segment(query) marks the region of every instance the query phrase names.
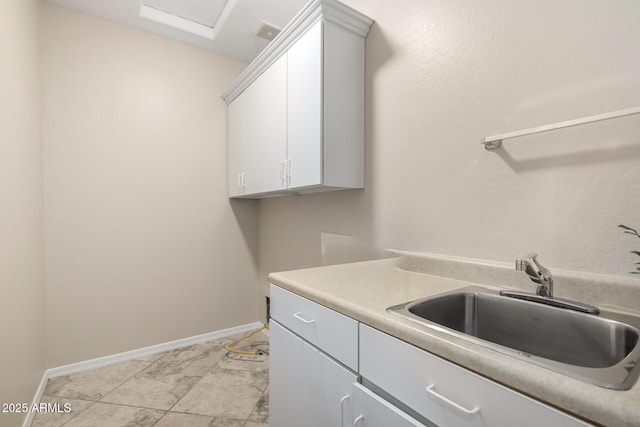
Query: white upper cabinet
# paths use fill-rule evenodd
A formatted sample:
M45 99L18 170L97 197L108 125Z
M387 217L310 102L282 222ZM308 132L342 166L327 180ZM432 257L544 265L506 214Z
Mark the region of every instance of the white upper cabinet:
M367 17L335 0L314 0L305 7L246 69L222 97L228 105L229 143L229 197L257 198L299 193L363 188L364 178L364 41L372 21Z

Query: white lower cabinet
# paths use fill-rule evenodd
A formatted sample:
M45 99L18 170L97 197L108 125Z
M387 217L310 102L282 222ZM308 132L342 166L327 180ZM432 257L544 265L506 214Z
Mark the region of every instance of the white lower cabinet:
M338 426L351 427L353 418L350 399L352 384L357 381L357 375L282 326L276 321L272 320L270 326L270 425L274 427L327 427Z
M277 286L271 285L272 317L270 331L270 427L422 427L426 425L441 427L587 427L592 425L445 360L437 356Z
M360 384L353 384L351 396L354 419L353 423L354 427L423 427L425 426Z

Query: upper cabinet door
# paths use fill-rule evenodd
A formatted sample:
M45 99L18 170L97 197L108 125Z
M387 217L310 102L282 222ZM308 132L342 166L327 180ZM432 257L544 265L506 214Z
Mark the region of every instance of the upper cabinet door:
M243 194L252 194L262 192L262 155L263 151L262 130L264 119L263 113L264 103L262 98L261 83L260 79L258 79L244 91L244 140L242 153L244 178L243 179Z
M292 188L319 185L323 183L322 156L323 145L322 96L323 92L322 77L322 22L319 21L291 46L288 52L288 84L287 88L288 112L287 125L288 133L287 156L289 163L287 167L289 178L288 187Z
M244 130L244 96L241 94L229 104L228 109L228 191L229 197L235 197L243 194L242 189L243 158Z
M287 54L285 53L255 81L260 84L261 96L260 102L262 115L258 127L260 128L262 149L262 191L265 192L281 190L286 188L286 173L287 119Z

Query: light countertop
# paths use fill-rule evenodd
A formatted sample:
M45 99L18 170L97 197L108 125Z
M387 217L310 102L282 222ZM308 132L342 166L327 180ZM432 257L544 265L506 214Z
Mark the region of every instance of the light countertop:
M387 312L386 307L472 285L488 285L465 280L464 274L455 274L456 279L424 272L430 269L442 275L442 263L436 262L438 268L433 268L432 260L428 261L429 268L416 267L416 261L406 257L396 258L275 273L269 275L270 281L279 286L462 366L481 375L591 422L607 426L640 426L640 387L637 383L629 390L622 391L603 388L557 373L508 355L489 349L439 330L418 324ZM501 266L488 266L488 281L500 287L505 280L515 287L527 287L528 283ZM640 285L627 280L619 293L635 295L640 289ZM471 270L485 267L475 264L470 266ZM562 280L556 280L556 289L562 286ZM626 307L625 311L634 311Z

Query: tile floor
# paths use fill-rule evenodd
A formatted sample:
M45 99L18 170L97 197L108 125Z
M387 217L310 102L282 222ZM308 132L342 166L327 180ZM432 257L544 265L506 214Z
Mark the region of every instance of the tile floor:
M55 404L62 409L66 403L72 411L66 412L37 413L31 427L184 427L268 427L268 339L265 334L259 333L235 346L239 349L252 351L258 348L266 352L261 356L251 356L228 353L223 347L241 336L236 336L186 347L143 358L131 360L84 372L49 380L41 402Z

